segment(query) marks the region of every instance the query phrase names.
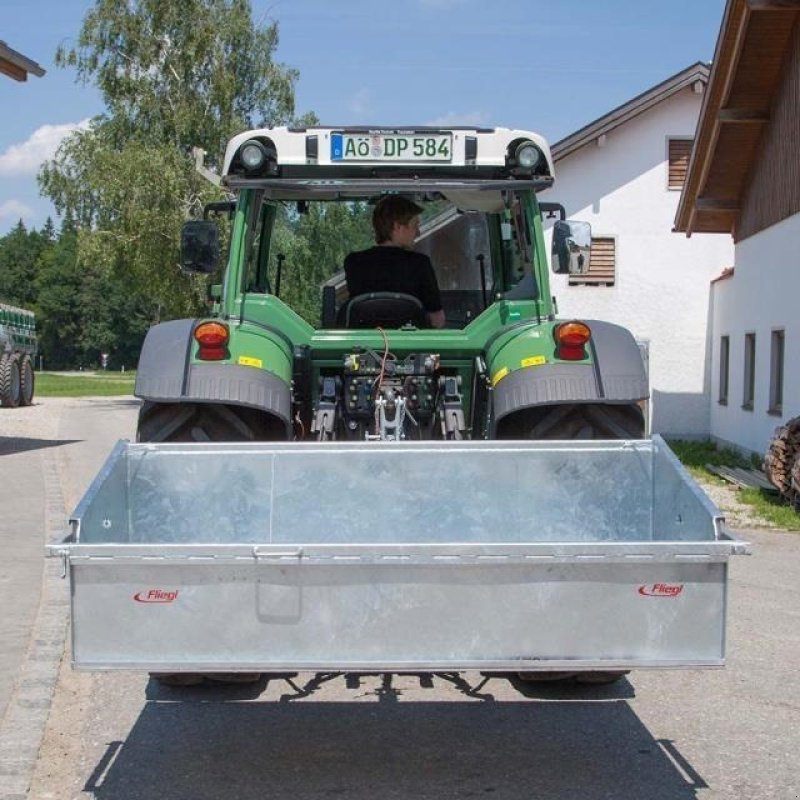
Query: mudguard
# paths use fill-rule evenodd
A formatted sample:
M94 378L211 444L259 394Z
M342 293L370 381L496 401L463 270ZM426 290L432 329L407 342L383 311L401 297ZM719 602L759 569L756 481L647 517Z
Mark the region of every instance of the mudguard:
M592 363L544 363L508 372L494 387L494 420L498 421L516 411L541 405L553 405L567 403L607 403L620 404L636 402L649 397L648 382L639 348L630 332L626 329L610 323L596 320L584 320L592 330L591 349ZM492 365L489 372L496 375L496 367Z
M149 330L141 351L134 392L137 397L153 402L186 402L219 403L256 408L275 415L288 425L291 419L291 394L289 385L274 373L253 367L221 363L192 363L190 358L193 340L191 335L197 320L185 319L158 324Z

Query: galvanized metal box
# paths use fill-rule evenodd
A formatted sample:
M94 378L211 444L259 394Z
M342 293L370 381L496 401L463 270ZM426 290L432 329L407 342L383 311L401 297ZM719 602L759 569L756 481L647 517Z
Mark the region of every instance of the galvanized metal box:
M275 444L119 444L76 510L69 537L49 550L64 559L72 587L73 658L76 666L89 669L134 668L158 671L407 670L578 670L723 665L728 558L747 549L724 532L722 518L657 435L651 440L595 442L475 442Z

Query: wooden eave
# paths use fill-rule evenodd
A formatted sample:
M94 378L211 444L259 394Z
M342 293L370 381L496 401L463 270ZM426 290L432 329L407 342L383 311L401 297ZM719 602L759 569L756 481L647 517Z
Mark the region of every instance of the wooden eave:
M719 282L733 278L735 273L735 267L725 267L722 271L717 277L713 278L710 282L711 284L715 284Z
M40 65L11 48L4 42L0 40L0 72L18 81L26 81L29 74L39 77L43 76L46 72Z
M668 79L646 91L551 146L551 151L554 161L558 161L646 111L680 91L694 85L698 80L704 85L708 82L710 70L707 64L697 62Z
M689 236L694 232L734 233L737 224L743 193L757 153L762 133L770 118L770 111L782 78L782 69L790 44L794 26L800 17L800 0L728 0L717 43L708 86L701 111L693 151L675 220L675 230L685 232Z

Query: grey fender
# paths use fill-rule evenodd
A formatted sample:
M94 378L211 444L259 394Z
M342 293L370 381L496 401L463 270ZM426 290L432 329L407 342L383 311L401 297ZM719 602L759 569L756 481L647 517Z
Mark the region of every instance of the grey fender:
M291 388L273 373L251 367L210 362L192 364L190 360L193 330L196 320L185 319L166 322L154 326L148 331L140 355L134 392L136 396L151 402L167 402L220 403L256 408L277 416L288 426L291 420Z
M584 320L593 331L590 343L594 364L580 364L558 363L526 368L514 371L497 384L494 390L493 404L495 422L516 411L537 406L571 403L597 403L626 404L645 399L649 396L648 381L640 351L631 333L623 327L599 320Z

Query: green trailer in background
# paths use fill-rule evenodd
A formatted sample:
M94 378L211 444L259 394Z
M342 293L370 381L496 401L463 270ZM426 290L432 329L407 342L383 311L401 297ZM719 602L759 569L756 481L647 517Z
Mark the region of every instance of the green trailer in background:
M37 351L37 339L34 312L0 303L0 404L4 407L14 407L32 404L34 393L34 367L33 360Z
M37 340L35 328L35 318L33 312L0 303L0 407L16 407L20 405L31 405L33 401L34 387L33 359L37 350ZM0 73L19 81L26 81L30 74L41 78L46 71L37 63L11 48L4 42L0 42Z

